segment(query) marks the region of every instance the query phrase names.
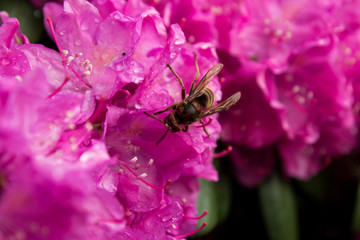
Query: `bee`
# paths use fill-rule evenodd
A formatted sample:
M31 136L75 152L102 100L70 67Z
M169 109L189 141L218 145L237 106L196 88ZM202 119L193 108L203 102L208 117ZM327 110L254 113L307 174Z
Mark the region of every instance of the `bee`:
M156 144L159 144L165 137L169 131L174 132L182 131L186 132L189 130L189 126L197 121L199 121L205 133L210 137L205 124L202 118L228 109L236 103L240 98L241 95L239 91L224 101L213 107L214 101L214 94L210 88L206 87L221 70L223 68L223 64L219 63L209 69L196 86L195 85L200 74L196 54L194 52L194 58L196 70L195 77L191 85L188 96L186 96L186 91L182 80L169 64L166 65L176 77L180 84L182 89L181 92L182 100L173 104L162 110L151 114L144 112L147 115L161 122L167 129L164 135L158 140ZM159 119L156 115L163 113L172 109L173 111L166 116L164 120Z

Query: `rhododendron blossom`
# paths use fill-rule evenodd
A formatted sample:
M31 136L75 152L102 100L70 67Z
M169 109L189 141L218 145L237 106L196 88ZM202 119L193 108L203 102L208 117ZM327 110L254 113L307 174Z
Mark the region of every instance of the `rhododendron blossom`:
M156 142L167 129L163 125L143 112L155 112L165 108L181 98L181 87L176 77L165 65L169 63L182 78L188 92L196 72L194 57L196 51L201 75L218 62L215 48L210 43L187 44L181 28L176 24L166 27L163 19L155 9L137 1L129 2L68 0L62 5L51 2L44 6L44 23L57 46L58 52L37 44L30 44L19 31L17 20L2 13L1 37L0 82L0 167L0 234L1 238L62 239L171 239L185 238L195 231L198 218L196 203L199 186L197 181L199 177L214 180L218 179L217 172L212 165L213 151L220 133L220 126L215 116L204 120L211 138L207 136L199 123L191 125L188 132L170 133L157 147ZM215 79L209 84L218 102L222 97L219 81ZM17 205L11 206L11 201L18 201ZM158 116L164 118L167 112Z
M43 24L55 49L30 42L20 30L20 21L0 11L0 239L79 239L99 240L108 239L184 239L203 229L207 223L197 224L209 212L209 225L213 226L223 220L230 205L228 196L224 196L224 202L218 203L217 189L226 194L228 186L219 184L203 189L212 193L205 197L200 194L199 202L205 199L211 208L199 213L198 198L201 186L199 179L218 181L219 177L212 160L226 155L232 162L234 177L246 187L255 187L275 171L274 177L258 188L261 203L279 187L289 195L273 202L292 201L291 191L287 188L290 183L277 176L308 180L331 163L334 158L353 153L359 145L360 79L360 40L359 1L289 0L247 0L239 1L209 0L29 0L36 8L41 9L44 19ZM221 66L221 71L206 85L214 94L214 105L241 91L241 99L228 110L204 118L185 127L184 131L172 132L165 119L174 110L162 111L185 99L182 90L188 95L195 79L197 83L212 66ZM218 144L228 149L218 154L213 153ZM174 121L184 123L178 113ZM317 191L305 189L303 195ZM286 211L292 211L290 203Z
M355 102L357 85L353 78L356 74L357 56L356 38L359 24L358 14L354 9L358 8L358 1L282 1L272 0L265 3L261 1L170 1L143 1L155 6L162 14L167 24L178 23L182 26L187 39L194 42L209 41L215 44L220 60L224 65L224 69L220 75L224 78L223 91L226 98L236 89L242 91L242 99L234 108L221 114L220 121L223 127L222 140L238 145L238 149L232 155L237 169L236 173L240 181L247 186L253 186L260 182L272 171L274 158L280 155L286 175L302 179L309 179L329 163L332 157L350 152L355 145L357 129L353 108L357 109Z

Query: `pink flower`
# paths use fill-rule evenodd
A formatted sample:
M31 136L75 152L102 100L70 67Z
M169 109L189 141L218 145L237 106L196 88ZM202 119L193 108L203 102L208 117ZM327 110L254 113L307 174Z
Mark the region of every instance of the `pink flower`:
M48 2L56 2L61 3L64 1L62 0L30 0L30 1L35 7L40 9Z
M213 150L220 132L220 126L215 116L204 119L210 138L199 123L192 124L187 132L169 133L159 146L155 144L167 129L164 125L143 113L152 113L164 108L181 99L181 88L178 80L166 66L168 62L181 77L188 92L196 72L194 57L196 51L201 75L217 63L217 55L212 45L203 42L188 47L181 28L175 24L166 27L164 21L154 9L136 1L130 2L67 0L63 6L50 2L43 8L47 23L60 52L48 49L40 45L17 42L18 24L16 20L8 20L0 29L5 33L0 43L3 52L0 69L0 113L0 167L0 186L1 192L0 211L5 212L0 221L0 233L6 238L21 234L38 240L43 236L54 239L137 239L144 236L153 239L172 239L183 238L193 233L197 222L196 200L199 189L197 177L217 180L217 173L212 164ZM216 102L222 99L219 82L216 78L208 85L214 93ZM14 208L8 207L13 198L23 203ZM18 219L25 219L34 225L28 225ZM13 230L7 231L8 225L14 225ZM163 119L168 112L158 116ZM22 184L26 185L26 192L22 188ZM56 220L62 223L57 227ZM21 145L21 151L16 150Z
M269 174L272 168L272 161L258 160L259 156L250 153L257 150L264 152L273 145L280 152L284 165L285 173L290 176L305 179L310 178L329 163L331 157L348 153L353 148L356 136L356 129L353 112L354 102L357 99L353 92L358 88L357 83L352 80L357 74L357 42L356 38L359 24L357 20L356 2L312 1L290 1L286 2L273 0L265 3L261 1L225 2L221 1L203 2L185 1L181 2L171 1L151 2L163 15L168 24L176 22L181 25L188 41L210 41L215 44L220 60L225 66L221 74L225 79L223 86L224 98L229 97L234 91L241 90L242 98L236 106L222 113L220 119L223 128L222 139L240 146L233 154L238 172L238 179L247 186L253 186ZM247 164L248 155L253 159L252 163L258 163L258 167ZM263 164L268 168L260 174L256 173L256 169L260 169Z
M0 40L0 44L9 49L10 48L23 43L29 43L29 42L26 36L21 33L19 27L19 23L17 19L15 18L9 18L8 14L4 11L0 11L0 21L1 25L0 30L1 35Z
M67 131L71 132L74 116L67 116L76 102L65 104L57 99L45 100L49 93L49 87L46 82L45 75L41 70L26 73L23 77L1 77L0 97L3 101L0 110L1 114L0 141L0 175L2 180L0 186L1 191L0 212L0 236L5 239L16 237L22 237L34 239L65 239L69 238L80 239L103 239L102 236L108 232L104 229L112 229L108 222L115 222L117 231L125 227L120 223L124 216L124 209L113 197L110 193L95 187L92 177L96 169L106 166L110 161L104 144L93 140L84 148L79 149L77 143L73 140L76 134L67 134ZM61 144L59 137L63 138L68 144ZM57 113L48 111L53 108L57 109ZM67 100L75 100L68 96ZM35 92L33 86L38 86ZM88 130L86 135L90 135Z
M163 135L166 129L161 123L145 115L143 111L156 111L166 107L174 101L170 95L180 97L180 84L167 68L168 73L164 73L157 78L149 80L135 89L133 96L128 95L118 107L112 106L107 108L105 140L111 154L118 158L117 165L105 172L100 183L105 188L115 193L128 210L128 223L135 227L125 233L128 237L132 234L136 234L135 229L142 227L145 233L149 231L146 227L148 221L158 222L159 230L153 230L150 234L156 234L156 239L164 236L164 231L170 231L173 236L192 232L197 221L181 218L183 214L193 216L197 215L195 209L197 189L186 192L177 191L175 203L171 199L174 194L171 189L176 186L181 186L188 176L195 179L195 176L216 180L217 174L211 163L211 153L214 146L216 137L219 133L219 125L215 119L207 128L209 132L213 137L209 139L200 127L190 126L189 133L169 133L159 145L155 145L156 141ZM193 79L194 75L190 70L178 71L186 67L195 69L193 61L193 51L184 50L172 65L176 71L183 72L182 77L187 88ZM201 69L208 69L210 65L209 61L215 61L211 48L199 45L197 50ZM160 221L158 215L163 213L163 208L167 209L168 204L176 206L182 214L175 215L172 221ZM213 90L217 93L218 83L214 80ZM191 200L187 198L187 194L191 194ZM132 110L125 109L125 105ZM166 113L159 116L163 118ZM188 199L185 203L182 199ZM169 179L171 183L168 187Z
M263 79L266 73L266 68L259 63L244 61L238 68L236 73L228 74L223 86L223 92L225 97L230 96L235 89L240 89L242 93L242 98L232 109L221 114L220 119L223 126L221 134L222 138L226 141L233 142L239 145L244 145L253 148L260 148L271 144L279 138L283 133L283 125L282 121L283 109L277 98L276 93L265 84L263 83ZM231 71L225 65L225 71Z

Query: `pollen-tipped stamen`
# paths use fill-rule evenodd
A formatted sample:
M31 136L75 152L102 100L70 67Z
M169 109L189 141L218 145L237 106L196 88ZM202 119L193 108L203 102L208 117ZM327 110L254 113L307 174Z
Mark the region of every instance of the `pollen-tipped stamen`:
M219 158L227 155L233 150L232 146L228 146L228 147L227 149L223 151L218 153L214 153L212 154L212 158Z
M179 25L182 30L186 22L186 18L184 16L181 20L180 24Z
M185 239L185 238L197 233L198 232L202 230L207 224L207 222L204 222L199 228L194 231L190 233L185 234L176 236L173 237L176 239Z
M205 210L202 215L196 217L192 217L185 215L183 215L184 218L194 220L198 220L204 217L209 213L207 212L209 211Z
M68 61L63 53L64 52L60 46L59 42L56 36L55 30L51 19L50 17L47 17L46 20L48 23L56 45L58 49L61 54L62 59L63 63L64 66L69 68L81 82L82 82L87 86L91 88L91 85L82 79L82 77L78 74L77 73L71 66L66 64L67 60ZM55 90L56 92L58 89L62 89L60 87L64 86L63 85L63 83L59 88Z
M222 76L219 80L220 84L224 84L224 83L226 79L223 77Z

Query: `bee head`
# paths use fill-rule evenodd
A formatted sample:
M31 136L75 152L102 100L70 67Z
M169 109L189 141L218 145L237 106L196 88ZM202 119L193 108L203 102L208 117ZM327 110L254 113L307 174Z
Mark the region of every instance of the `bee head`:
M176 120L175 114L172 113L168 115L164 120L164 122L168 129L170 129L171 132L175 132L182 131L182 129L179 124L177 118Z

